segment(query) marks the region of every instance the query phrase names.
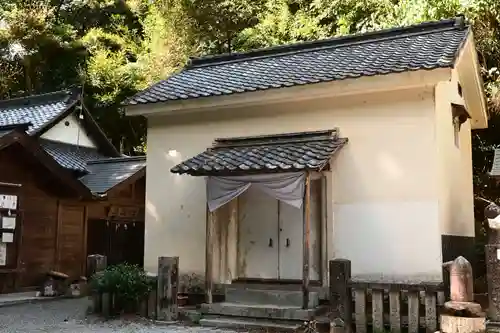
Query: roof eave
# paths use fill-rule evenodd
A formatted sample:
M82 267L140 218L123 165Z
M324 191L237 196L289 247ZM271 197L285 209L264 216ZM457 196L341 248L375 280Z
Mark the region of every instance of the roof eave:
M461 85L463 90L464 100L466 108L471 117L471 129L482 129L488 127L488 111L485 92L483 91L484 83L481 75L479 62L472 31L469 31L467 38L457 56L456 65L454 69L453 75Z
M389 73L384 75L366 76L298 86L282 88L277 88L260 91L237 93L226 95L214 96L147 104L138 104L126 106L125 112L127 116L143 116L147 117L158 116L167 116L173 114L218 110L225 108L233 108L289 101L296 101L336 96L337 97L387 91L395 91L428 86L433 86L439 82L450 80L452 70L451 66L431 69L424 69L395 73Z

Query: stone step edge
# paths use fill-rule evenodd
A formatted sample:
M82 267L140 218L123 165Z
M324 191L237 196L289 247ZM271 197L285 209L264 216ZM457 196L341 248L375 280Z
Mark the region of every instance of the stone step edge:
M202 326L221 328L236 328L241 329L264 328L268 328L278 330L290 331L294 331L298 329L301 325L301 323L294 324L274 322L263 319L261 320L248 320L237 318L202 318L199 323Z
M300 307L288 306L259 305L251 304L243 304L224 302L225 303L202 304L200 310L202 314L213 315L218 315L230 317L245 317L259 319L287 320L296 321L306 321L310 320L316 316L316 314L322 310L321 308L305 309L301 309ZM246 316L242 314L246 312Z

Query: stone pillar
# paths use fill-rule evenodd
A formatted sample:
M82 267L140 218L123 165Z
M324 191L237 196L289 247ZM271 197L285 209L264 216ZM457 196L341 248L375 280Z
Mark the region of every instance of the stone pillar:
M491 322L500 323L500 253L500 207L493 203L490 203L485 209L484 214L488 221L489 228L488 239L488 243L485 247L485 252L487 271L488 295L489 300L488 317Z
M107 266L107 257L103 255L95 254L87 256L87 264L86 273L87 277L90 277L96 273L104 270Z
M95 274L101 272L105 270L107 266L107 257L103 255L95 254L87 256L87 260L86 273L87 277L91 277ZM104 310L102 309L109 310L109 306L103 306L102 295L94 292L87 286L88 290L85 290L84 293L88 294L91 301L90 310L91 313L99 313Z
M334 323L334 327L343 326L343 331L347 333L351 331L352 319L352 292L349 284L351 277L351 261L344 259L336 259L329 262L329 276L330 296L329 294L331 310L330 321Z
M485 251L487 271L488 296L489 300L488 315L489 320L495 322L500 322L500 261L498 258L498 254L500 251L500 244L486 244L485 247Z
M177 298L179 279L179 257L159 257L158 267L157 294L157 320L174 321L178 319L178 309Z

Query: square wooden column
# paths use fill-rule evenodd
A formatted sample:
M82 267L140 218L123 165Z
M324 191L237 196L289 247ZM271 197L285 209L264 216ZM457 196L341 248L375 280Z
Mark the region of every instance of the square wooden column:
M309 256L310 250L310 189L310 173L308 171L305 178L305 184L303 204L303 279L302 283L303 299L302 308L307 309L309 305L309 291L310 269L310 260Z
M216 237L215 226L215 212L210 211L207 205L206 232L206 246L205 253L206 251L205 274L205 281L206 303L212 303L213 299L213 262L214 240L215 235Z

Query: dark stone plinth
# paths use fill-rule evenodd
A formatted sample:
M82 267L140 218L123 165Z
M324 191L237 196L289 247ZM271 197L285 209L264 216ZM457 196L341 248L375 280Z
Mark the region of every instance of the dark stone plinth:
M340 319L344 324L345 332L350 332L352 321L352 311L351 307L352 301L352 297L351 290L349 286L349 282L351 278L351 263L349 260L341 259L336 259L329 262L330 295L330 303L332 320L336 320Z
M174 321L178 319L178 308L177 299L179 280L179 257L159 257L157 287L157 320Z
M488 313L488 318L492 321L496 322L500 322L500 261L497 256L497 252L500 248L500 244L489 244L485 246L485 251L487 271L488 291L489 302Z

